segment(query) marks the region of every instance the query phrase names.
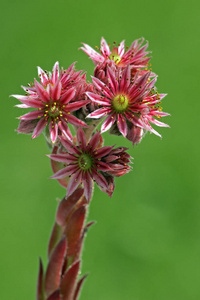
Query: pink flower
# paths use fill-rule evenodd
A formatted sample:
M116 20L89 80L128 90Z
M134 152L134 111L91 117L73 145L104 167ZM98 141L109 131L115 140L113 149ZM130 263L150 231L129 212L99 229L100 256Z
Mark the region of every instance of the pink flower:
M51 178L56 179L63 178L70 175L70 180L67 187L67 197L72 194L79 185L79 184L83 183L85 196L89 202L92 194L93 184L93 180L95 180L98 186L110 195L112 194L107 177L108 175L113 176L121 176L130 171L130 168L128 164L130 161L130 156L124 151L128 148L117 148L115 149L111 146L106 146L99 148L99 142L101 136L99 132L93 135L93 136L87 144L83 130L80 127L77 132L77 147L70 141L60 136L60 140L67 152L63 152L56 154L49 155L50 159L67 164L64 168L55 173Z
M145 56L151 52L146 52L146 50L148 46L148 42L144 45L142 47L143 41L144 43L144 38L139 39L135 40L127 51L125 51L125 44L123 40L117 47L114 44L112 51L111 50L105 39L102 36L100 49L101 54L96 51L88 45L83 43L84 47L79 48L81 49L92 59L95 65L102 63L111 61L115 63L118 67L126 67L129 63L131 68L141 68L146 67L150 59L150 57Z
M133 125L141 128L146 131L147 130L155 134L160 136L160 134L152 128L149 122L162 127L167 127L169 126L155 119L169 114L160 111L163 109L159 106L160 101L166 94L158 94L155 90L154 85L156 81L156 77L151 81L149 72L141 76L137 74L132 81L130 71L130 66L128 66L121 72L115 72L108 67L107 71L108 81L107 85L93 76L93 83L98 93L86 92L91 101L98 104L101 107L90 114L86 117L97 119L107 116L101 127L101 132L104 132L117 125L119 131L125 138L128 133L128 138L132 137L133 144L135 139L133 135ZM143 133L136 133L140 135Z
M59 65L56 61L52 73L49 74L38 66L38 72L41 84L36 80L33 84L28 87L23 87L27 94L25 96L21 95L12 95L24 104L15 105L22 108L35 108L36 110L30 112L20 117L21 122L17 130L18 132L25 133L30 133L30 128L34 128L32 138L39 136L46 126L48 127L51 141L55 144L58 134L64 134L69 139L73 139L67 123L70 123L75 126L87 127L87 125L82 121L78 119L71 113L79 109L91 101L77 99L76 94L76 88L83 77L80 76L80 72L75 72L73 68L74 64L69 67L66 71L61 70L61 75L59 75Z

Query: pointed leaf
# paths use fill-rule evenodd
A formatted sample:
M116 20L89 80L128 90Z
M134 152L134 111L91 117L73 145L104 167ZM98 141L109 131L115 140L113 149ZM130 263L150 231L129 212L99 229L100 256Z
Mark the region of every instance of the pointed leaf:
M61 236L62 230L61 232L61 228L55 221L55 223L52 230L49 242L48 249L48 257L49 259L57 243Z
M85 274L78 282L76 288L73 300L78 300L78 296L79 296L82 285L85 279L88 275L89 274Z
M69 197L65 197L60 203L58 207L56 215L56 219L57 223L61 226L65 226L66 222L66 220L71 212L71 211L74 206L82 197L84 192L83 188L79 188L75 190Z
M63 238L59 243L54 250L52 254L49 262L48 265L45 278L45 291L48 297L52 292L53 292L59 288L61 276L62 274L62 269L64 262L66 251L67 244L65 238Z
M40 258L39 267L38 281L37 286L37 300L44 300L44 281L43 283L44 279L43 276L44 270L43 272L43 267L41 259Z
M79 241L82 235L83 228L85 219L86 211L86 207L84 206L86 205L82 206L76 210L74 212L70 217L65 232L68 243L67 255L68 257L76 254L76 251L79 247Z
M61 300L60 292L61 291L57 290L51 294L47 299L48 300Z
M77 279L80 266L80 261L78 261L76 262L70 266L70 267L63 277L61 281L60 288L60 293L62 297L62 300L72 300L75 294L76 282Z

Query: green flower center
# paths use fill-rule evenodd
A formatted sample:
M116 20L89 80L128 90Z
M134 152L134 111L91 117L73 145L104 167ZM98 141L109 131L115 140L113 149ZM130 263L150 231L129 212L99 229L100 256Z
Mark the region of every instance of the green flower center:
M119 53L112 52L109 56L109 58L115 62L117 64L120 62L121 58L118 54Z
M53 105L49 107L49 108L48 112L49 116L54 117L58 117L56 116L60 115L60 113L58 105L56 103L53 103Z
M114 97L112 102L113 108L114 108L116 112L122 112L126 110L128 106L129 102L127 97L124 95L118 95Z
M89 157L91 156L85 153L84 153L79 157L78 162L79 166L81 169L86 171L87 170L91 168L93 162L91 157Z

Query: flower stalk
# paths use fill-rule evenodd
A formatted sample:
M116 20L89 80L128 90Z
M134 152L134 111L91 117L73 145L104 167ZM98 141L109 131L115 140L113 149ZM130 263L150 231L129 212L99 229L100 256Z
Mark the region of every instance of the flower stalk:
M151 71L149 60L148 42L144 42L143 38L134 41L128 49L123 40L117 47L115 42L112 49L103 37L98 52L85 43L81 48L94 63L95 67L92 82L87 82L85 72L75 70L75 63L66 69L59 68L59 62L55 63L51 73L38 68L38 79L26 87L22 86L25 91L26 95L12 95L22 103L15 106L31 111L19 117L20 122L17 129L17 133L31 134L32 138L36 138L43 132L46 141L51 153L47 155L50 159L53 175L49 178L56 179L61 186L66 189L66 196L59 202L53 227L48 246L48 263L45 271L40 259L37 290L37 300L78 300L82 286L87 274L80 276L82 259L81 253L85 236L88 229L94 222L86 223L90 201L92 199L95 183L102 192L112 197L115 187L115 178L129 173L132 169L130 165L132 157L127 153L128 148L123 146L115 147L114 145L104 146L103 133L107 131L112 135L121 136L131 142L133 146L141 142L147 131L161 137L161 135L151 126L168 127L168 125L160 121L160 118L169 115L162 111L161 101L166 95L158 92L155 86L157 79L157 75Z

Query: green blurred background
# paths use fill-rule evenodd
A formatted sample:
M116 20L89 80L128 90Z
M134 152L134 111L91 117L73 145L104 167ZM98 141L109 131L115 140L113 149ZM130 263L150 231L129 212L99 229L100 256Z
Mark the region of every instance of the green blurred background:
M171 112L171 116L164 119L172 129L158 128L164 139L148 134L140 144L133 149L130 143L121 138L105 135L107 144L125 145L130 147L129 153L134 157L133 171L125 176L116 180L116 188L112 199L95 188L94 198L91 205L88 220L97 220L96 224L89 230L84 249L82 271L91 273L84 285L80 300L200 300L200 234L199 151L199 85L200 21L199 17L200 1L130 1L83 0L71 1L58 0L12 1L2 1L0 22L1 38L0 56L1 115L1 159L0 244L0 299L8 300L35 299L35 295L39 255L46 263L46 249L57 205L56 198L64 196L65 192L55 181L47 179L52 175L48 159L45 155L48 151L42 136L31 141L30 136L18 135L14 131L18 125L16 118L24 112L12 106L19 103L13 98L9 98L9 94L23 94L20 84L25 85L37 76L36 65L50 71L55 61L59 60L60 64L66 68L74 61L78 61L77 68L88 70L88 79L93 70L93 64L83 52L77 50L82 42L99 46L101 35L109 42L126 40L126 45L130 45L133 40L142 36L149 41L149 48L153 53L152 64L154 72L159 75L157 83L158 91L169 94L163 101L164 111Z

